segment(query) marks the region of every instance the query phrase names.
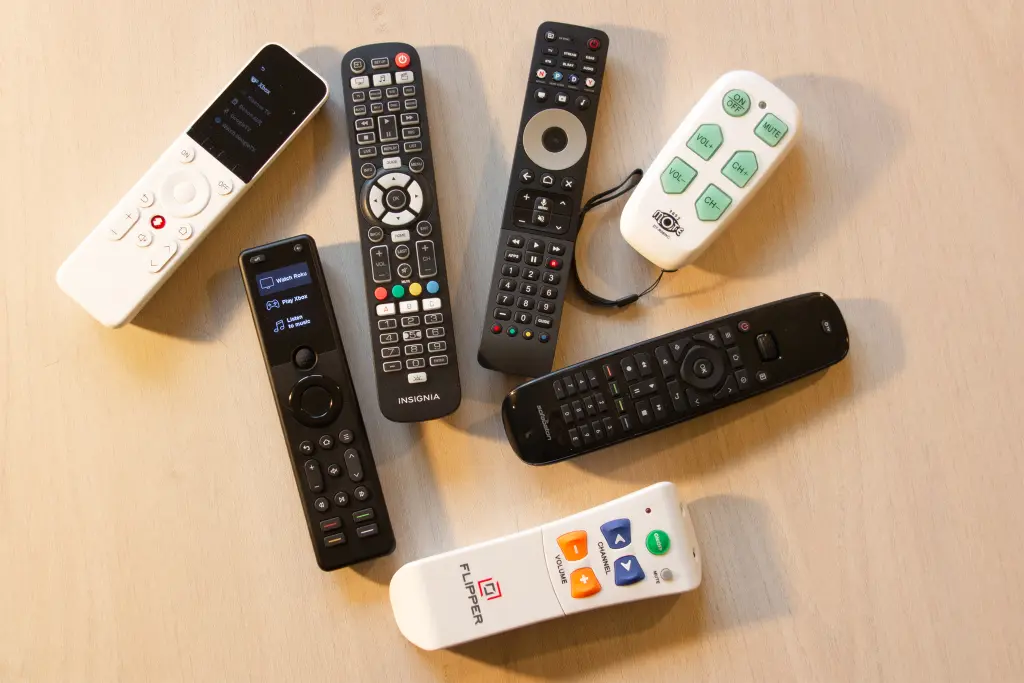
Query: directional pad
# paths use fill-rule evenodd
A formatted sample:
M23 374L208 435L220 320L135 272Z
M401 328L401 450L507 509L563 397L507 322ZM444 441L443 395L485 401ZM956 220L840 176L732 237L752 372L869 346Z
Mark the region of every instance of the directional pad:
M366 183L362 195L364 204L363 209L371 220L379 221L391 227L398 227L410 224L419 218L425 206L425 193L422 185L409 174L400 170L380 174Z
M621 549L627 546L631 543L631 524L629 519L623 518L610 521L600 526L600 529L609 547L616 550Z

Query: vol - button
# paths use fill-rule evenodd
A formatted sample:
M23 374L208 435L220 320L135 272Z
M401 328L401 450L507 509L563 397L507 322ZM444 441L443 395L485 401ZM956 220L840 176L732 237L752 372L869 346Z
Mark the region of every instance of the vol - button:
M304 470L308 486L311 492L318 493L322 491L324 487L323 478L317 461L311 459L304 462Z

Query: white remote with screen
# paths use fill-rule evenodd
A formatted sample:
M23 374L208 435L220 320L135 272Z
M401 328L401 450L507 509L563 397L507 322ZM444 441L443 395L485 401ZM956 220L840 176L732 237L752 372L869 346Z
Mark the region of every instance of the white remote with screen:
M665 270L675 270L696 259L764 183L794 145L801 127L801 116L796 104L777 87L760 75L749 71L732 71L720 77L685 118L651 165L625 205L620 220L620 231L625 240L644 257Z
M181 134L58 269L58 285L98 321L112 328L128 323L327 100L327 83L295 56L279 45L269 44L260 49L185 133Z
M696 588L701 582L701 557L691 520L672 483L662 482L612 501L537 528L408 563L398 570L390 583L390 597L395 618L402 634L415 645L426 650L445 648L522 626L578 612L653 597L681 593Z

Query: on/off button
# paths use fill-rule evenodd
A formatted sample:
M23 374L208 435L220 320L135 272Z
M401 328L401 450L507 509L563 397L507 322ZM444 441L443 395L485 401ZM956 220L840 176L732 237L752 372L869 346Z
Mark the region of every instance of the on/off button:
M395 63L396 67L401 68L405 68L409 66L411 62L410 56L407 53L401 52L395 56Z

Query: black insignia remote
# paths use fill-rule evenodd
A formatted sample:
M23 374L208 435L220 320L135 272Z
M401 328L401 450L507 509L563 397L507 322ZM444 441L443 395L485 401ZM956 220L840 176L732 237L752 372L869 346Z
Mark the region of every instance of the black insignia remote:
M419 422L451 414L461 403L461 388L433 168L421 66L417 50L404 43L384 43L355 48L346 54L341 65L360 231L379 405L384 417L396 422Z
M521 460L534 465L548 464L604 448L693 418L781 386L842 361L849 351L848 331L839 307L824 293L810 293L764 305L648 340L574 365L516 387L504 400L502 410L506 436Z
M539 27L532 57L520 128L499 238L495 265L477 359L482 366L505 373L535 377L551 371L576 237L579 213L608 50L608 37L603 31L547 21Z
M239 264L275 396L318 565L325 572L391 553L396 545L380 482L352 382L315 242L310 236L302 235L241 252Z

